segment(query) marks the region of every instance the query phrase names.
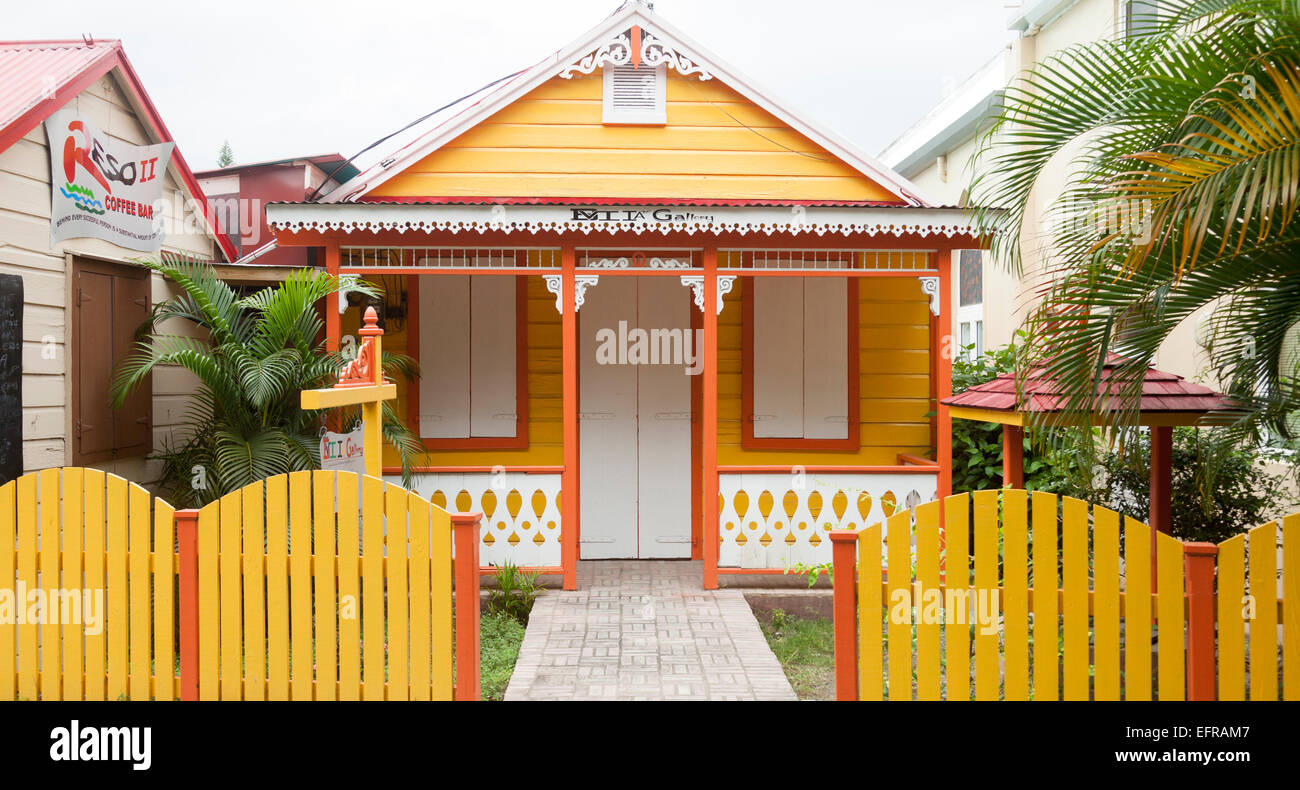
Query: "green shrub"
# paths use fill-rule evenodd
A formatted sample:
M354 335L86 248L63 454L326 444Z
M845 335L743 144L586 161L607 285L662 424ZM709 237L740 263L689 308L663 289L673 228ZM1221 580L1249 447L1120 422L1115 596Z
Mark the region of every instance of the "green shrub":
M537 583L540 573L523 571L513 564L508 562L498 568L495 578L496 586L489 590L487 609L488 615L507 615L522 625L526 625L535 600L542 590Z

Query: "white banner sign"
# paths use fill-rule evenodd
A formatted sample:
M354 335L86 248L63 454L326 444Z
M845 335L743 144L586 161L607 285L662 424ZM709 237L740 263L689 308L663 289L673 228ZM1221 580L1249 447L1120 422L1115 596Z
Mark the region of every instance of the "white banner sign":
M321 468L325 470L346 471L365 474L364 439L364 427L358 426L354 431L342 434L326 431L321 436L320 445Z
M162 241L161 200L164 177L174 145L170 143L146 146L135 146L111 140L88 120L74 111L63 109L45 122L50 152L52 185L51 244L70 238L99 238L129 249L152 252L160 249Z

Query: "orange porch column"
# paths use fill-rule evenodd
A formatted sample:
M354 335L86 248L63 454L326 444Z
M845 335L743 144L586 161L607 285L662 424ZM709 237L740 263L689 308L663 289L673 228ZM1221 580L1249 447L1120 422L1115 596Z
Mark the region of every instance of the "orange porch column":
M938 332L936 342L939 358L937 364L937 423L938 433L936 458L940 467L939 473L938 494L941 500L952 493L952 421L949 408L941 402L952 395L951 363L954 353L952 338L952 304L951 289L952 249L942 247L935 253L935 262L939 278L939 313L937 322Z
M563 589L577 590L576 567L579 556L580 527L579 522L579 472L580 468L579 435L578 346L576 303L576 255L574 246L566 245L561 249L562 279L562 376L563 454L564 462L561 487L561 510Z
M341 337L341 326L337 300L338 294L326 298L325 317L326 343L326 350L331 352L338 351ZM324 249L325 270L329 274L338 278L341 266L339 244L334 240L329 240Z
M710 246L703 251L703 334L702 343L704 352L702 390L703 410L702 429L703 439L702 456L703 570L703 589L718 588L719 516L719 487L717 453L718 413L718 374L717 370L718 348L718 317L717 249Z
M1023 451L1024 431L1023 427L1014 425L1003 425L1003 485L1018 489L1024 488L1024 474Z

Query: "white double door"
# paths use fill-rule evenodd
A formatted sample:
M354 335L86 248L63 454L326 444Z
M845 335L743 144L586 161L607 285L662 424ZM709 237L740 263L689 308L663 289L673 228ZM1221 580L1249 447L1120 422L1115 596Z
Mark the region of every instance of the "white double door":
M666 352L669 348L698 353L690 327L691 293L675 276L605 276L587 290L578 318L580 339L580 415L581 521L580 558L585 559L643 558L689 558L691 553L691 376L687 375L686 356ZM660 350L649 365L635 346L638 341L646 343L657 337ZM672 329L683 343L673 341Z

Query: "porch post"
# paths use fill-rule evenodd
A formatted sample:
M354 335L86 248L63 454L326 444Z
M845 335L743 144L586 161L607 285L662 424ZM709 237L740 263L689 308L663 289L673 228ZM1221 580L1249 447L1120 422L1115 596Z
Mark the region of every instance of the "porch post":
M703 588L711 590L718 588L719 514L719 487L717 455L718 401L717 349L718 341L718 311L717 252L716 247L708 246L703 253L703 367L702 396L703 404L702 490Z
M1003 484L1012 488L1020 489L1024 487L1023 443L1024 439L1024 430L1021 426L1006 424L1002 425L1003 440Z
M580 527L579 522L579 406L577 346L576 285L576 254L573 245L564 245L561 251L562 279L561 288L562 310L562 399L563 421L563 467L561 487L561 510L563 589L577 590L576 567L579 556Z
M1171 535L1171 520L1172 428L1168 426L1150 426L1150 451L1149 512L1148 519L1151 537L1152 589L1154 589L1157 572L1157 533L1162 532Z
M939 465L938 495L940 500L952 494L952 420L948 406L941 402L952 395L952 376L951 366L954 350L951 336L952 328L951 312L952 306L951 286L952 250L941 246L936 254L936 266L939 278L939 306L937 342L937 352L939 356L937 363L937 422L938 430L936 459Z
M331 352L338 351L341 335L340 313L337 307L337 294L326 299L325 316L326 344L326 350ZM339 276L341 263L339 245L336 240L331 239L326 244L324 251L325 269L327 273L335 277Z

